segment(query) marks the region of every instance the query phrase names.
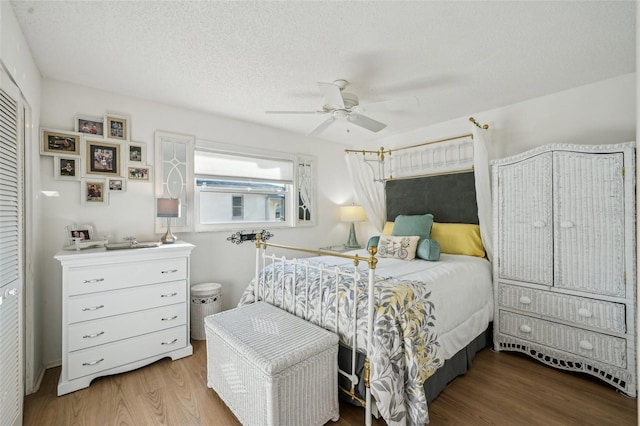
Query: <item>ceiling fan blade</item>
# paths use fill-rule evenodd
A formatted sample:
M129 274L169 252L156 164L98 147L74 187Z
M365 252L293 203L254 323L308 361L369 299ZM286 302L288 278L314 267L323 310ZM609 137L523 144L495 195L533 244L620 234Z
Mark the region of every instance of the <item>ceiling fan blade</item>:
M324 111L283 111L278 110L274 111L264 111L264 113L269 114L324 114L328 112Z
M353 110L359 113L366 112L387 112L404 111L417 109L420 105L419 97L409 97L407 98L397 99L371 103L361 104L353 108Z
M378 132L388 126L385 124L370 118L356 113L352 113L348 116L347 120L352 123L356 125L364 128L373 132Z
M335 118L332 116L323 122L309 133L308 136L316 136L323 132L330 125L335 121Z
M340 87L335 84L331 83L325 83L319 82L317 83L322 94L324 99L324 105L328 106L332 109L344 109L345 107L344 101L341 92Z

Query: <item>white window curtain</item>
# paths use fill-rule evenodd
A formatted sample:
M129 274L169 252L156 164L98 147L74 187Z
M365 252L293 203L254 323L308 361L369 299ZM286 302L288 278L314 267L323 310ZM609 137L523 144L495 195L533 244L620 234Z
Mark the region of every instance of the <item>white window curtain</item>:
M474 143L474 169L477 203L481 237L488 259L491 261L493 257L493 225L491 183L491 178L487 148L488 130L482 129L472 124L472 131Z
M347 153L345 157L347 163L347 167L359 201L364 209L369 222L374 225L377 230L381 232L386 220L386 207L384 183L379 176L377 179L372 168L366 161L364 154L354 153Z

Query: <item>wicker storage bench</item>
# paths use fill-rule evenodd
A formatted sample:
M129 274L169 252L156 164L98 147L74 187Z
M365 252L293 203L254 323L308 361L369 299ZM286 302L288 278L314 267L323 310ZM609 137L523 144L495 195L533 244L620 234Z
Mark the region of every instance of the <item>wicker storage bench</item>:
M322 425L330 420L337 421L339 417L338 394L338 368L337 364L338 336L267 303L259 302L206 317L205 322L207 353L207 386L215 390L243 425L268 425L279 426Z

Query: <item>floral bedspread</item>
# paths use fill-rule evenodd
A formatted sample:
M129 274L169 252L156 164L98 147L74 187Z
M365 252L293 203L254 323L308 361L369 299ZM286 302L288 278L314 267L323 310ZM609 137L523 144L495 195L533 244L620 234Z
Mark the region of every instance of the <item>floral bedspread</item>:
M381 414L389 425L423 425L428 422L428 410L422 383L444 363L437 356L438 342L433 330L435 319L435 309L426 286L421 282L376 277L375 291L376 297L372 351L369 355L371 366L371 391ZM352 347L352 328L355 302L358 331L356 335L357 350L364 353L367 345L367 298L368 276L366 271L361 271L361 276L357 280L357 296L353 297L353 278L337 277L327 272L336 268L325 266L320 262L311 260L306 267L307 261L299 261L295 264L281 262L266 267L259 275L260 282L275 283L273 289L268 286L260 294L260 299L285 308L291 312L338 334L342 343ZM254 302L254 279L242 296L239 306ZM336 320L335 306L336 292L339 299L338 315ZM312 283L311 287L304 285L306 275ZM346 267L342 266L342 270L353 271L353 266ZM295 299L292 291L294 281L296 285Z

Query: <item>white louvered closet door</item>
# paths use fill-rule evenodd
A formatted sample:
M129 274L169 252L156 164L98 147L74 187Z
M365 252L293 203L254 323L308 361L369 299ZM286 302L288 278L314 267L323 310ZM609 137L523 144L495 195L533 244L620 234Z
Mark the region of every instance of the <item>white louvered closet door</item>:
M623 254L625 250L624 222L625 200L623 169L624 161L623 153L583 153L566 151L568 152L554 152L554 222L556 230L554 245L555 253L554 260L555 286L568 289L613 296L625 296L625 258Z
M551 192L552 184L552 153L544 153L513 164L500 166L497 171L499 181L498 185L499 245L499 256L498 273L501 278L551 285L553 277L553 245L552 202Z
M24 134L21 130L21 104L18 90L0 69L0 425L18 425L22 423L22 409L24 389L22 347L22 293L24 277L23 270L23 170Z

